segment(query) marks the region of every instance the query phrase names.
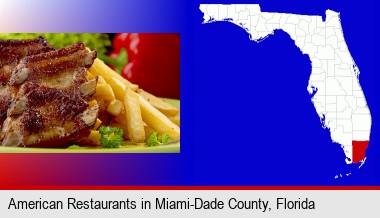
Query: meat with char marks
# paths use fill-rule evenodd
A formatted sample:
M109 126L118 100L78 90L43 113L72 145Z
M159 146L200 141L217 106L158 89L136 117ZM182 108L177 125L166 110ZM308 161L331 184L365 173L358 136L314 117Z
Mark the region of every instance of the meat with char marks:
M6 117L8 107L11 102L10 89L9 91L8 83L14 69L24 57L38 54L54 50L54 48L48 44L47 39L40 37L36 39L18 40L0 40L0 129L3 122Z
M97 79L88 81L86 74L88 68L92 65L93 61L96 57L96 51L89 51L83 43L78 43L61 49L24 57L13 70L8 82L8 89L10 90L11 102L7 109L7 117L3 124L1 135L3 139L2 146L42 147L63 147L79 141L83 138L88 136L91 128L94 124L96 120L98 112L98 106L88 104L92 96L95 92L96 88Z

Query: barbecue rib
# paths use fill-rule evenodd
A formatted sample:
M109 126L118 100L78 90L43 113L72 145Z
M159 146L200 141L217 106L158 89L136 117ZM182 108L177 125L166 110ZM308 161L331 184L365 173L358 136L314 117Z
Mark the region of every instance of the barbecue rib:
M11 101L11 98L7 84L8 84L12 72L22 58L30 55L34 55L54 50L55 49L48 44L46 39L42 37L36 39L22 40L0 40L0 129L6 116L7 109Z
M86 74L88 68L92 65L93 61L96 57L96 51L89 51L83 43L78 43L62 49L25 57L20 62L14 69L9 80L9 86L12 102L7 111L7 117L4 122L2 130L3 146L48 147L62 147L78 141L82 138L88 136L90 128L96 121L98 110L97 103L89 107L89 102L96 89L97 78L88 82Z

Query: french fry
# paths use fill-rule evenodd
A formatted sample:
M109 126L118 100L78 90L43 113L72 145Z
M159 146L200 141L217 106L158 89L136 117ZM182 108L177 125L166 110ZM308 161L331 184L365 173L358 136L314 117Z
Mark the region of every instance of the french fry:
M125 112L125 110L121 110L123 111L118 115L120 116L113 117L110 122L110 126L117 127L122 129L124 133L123 136L124 139L127 140L129 139L128 129L127 126L127 122Z
M124 103L126 117L129 136L130 140L135 143L142 142L145 140L145 133L142 119L141 115L142 115L140 108L139 98L138 94L133 91L132 90L127 88L125 92Z
M95 77L91 72L87 71L87 76L88 80L91 80L95 78Z
M97 130L100 126L102 122L101 120L97 118L94 126L94 130Z
M138 94L140 102L141 112L144 121L156 131L160 134L167 134L173 139L179 139L180 135L179 127L172 122L163 114L155 108L148 102L142 97ZM118 79L112 78L108 81L113 90L117 99L124 93L125 93L128 88L122 83Z
M126 116L125 113L124 102L123 105L123 109L119 115L115 117L114 122L122 124L126 124L125 125L127 124L125 117Z
M107 110L108 102L110 101L107 101L102 98L102 96L101 96L98 97L94 96L98 106L99 106L99 113L102 113L106 111Z
M100 145L100 140L101 136L99 132L100 131L95 130L91 130L90 135L89 134L88 139L95 145Z
M154 107L160 111L167 116L175 116L179 111L179 109L165 102L161 99L147 92L142 89L138 89L137 93L146 100Z
M119 116L119 115L123 109L123 103L120 101L116 99L112 100L108 105L107 108L107 112L112 115L115 116Z
M105 100L111 100L115 99L115 96L113 91L110 85L108 84L97 84L96 89L96 93L94 95L95 98L99 97Z
M179 112L174 116L167 117L170 119L170 120L178 126L180 126L180 112Z
M138 95L139 96L141 112L142 117L144 122L150 126L161 135L168 134L172 139L176 139L180 138L180 128L171 121L163 114L155 108L147 101L142 97Z
M102 76L108 83L111 78L115 78L120 81L126 86L131 89L135 91L138 90L138 86L134 84L133 84L124 78L119 74L106 65L104 62L97 58L96 58L93 63L93 64L90 69L89 69L92 74L96 76Z
M107 83L103 77L102 76L98 76L98 82L97 80L98 84L106 84Z
M88 107L90 108L96 105L97 105L97 101L95 99L91 100L88 104L90 105Z
M126 88L127 90L127 86L118 79L116 78L110 78L108 81L110 86L111 86L116 98L121 101L124 101L125 93Z

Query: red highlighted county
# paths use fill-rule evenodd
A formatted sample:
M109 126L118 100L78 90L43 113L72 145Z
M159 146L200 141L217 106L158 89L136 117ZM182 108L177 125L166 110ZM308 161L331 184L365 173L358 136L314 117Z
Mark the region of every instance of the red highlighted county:
M366 156L365 155L367 147L368 147L369 141L352 141L352 145L353 159L353 163L358 163L358 162L363 160Z

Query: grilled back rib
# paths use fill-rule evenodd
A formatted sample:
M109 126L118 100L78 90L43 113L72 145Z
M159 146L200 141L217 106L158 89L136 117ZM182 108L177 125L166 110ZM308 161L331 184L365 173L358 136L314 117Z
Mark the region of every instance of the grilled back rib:
M97 118L98 108L96 104L90 107L88 103L91 97L95 92L96 88L97 78L88 82L86 74L88 68L92 65L93 61L96 57L96 51L88 51L83 43L79 43L57 50L26 57L20 61L18 65L14 70L9 81L9 89L11 90L12 102L7 111L7 117L3 124L2 133L3 139L2 146L9 146L42 147L57 147L66 146L88 136L90 127L93 126Z
M45 38L41 37L36 39L20 40L0 40L0 129L3 122L6 117L7 109L11 101L10 92L7 85L14 69L25 56L34 55L54 50L54 48L50 46Z

